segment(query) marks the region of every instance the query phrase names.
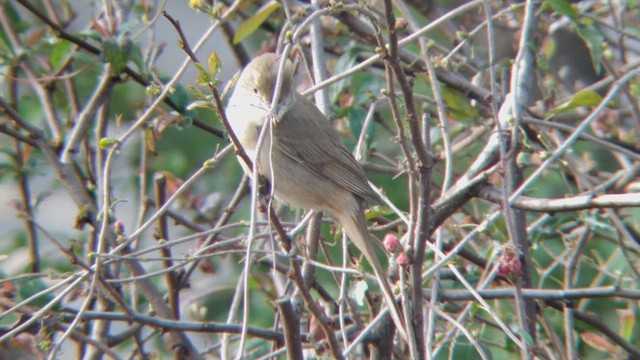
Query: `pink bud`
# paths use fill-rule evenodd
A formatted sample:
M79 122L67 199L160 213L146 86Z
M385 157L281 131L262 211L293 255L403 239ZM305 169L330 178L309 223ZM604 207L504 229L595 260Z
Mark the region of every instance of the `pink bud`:
M114 229L117 235L124 235L125 230L124 225L120 220L116 220L114 224Z
M396 255L396 261L399 266L404 268L408 266L410 262L408 257L405 252L401 252Z
M522 268L522 264L519 258L516 253L512 247L506 247L501 250L498 260L498 269L497 271L498 275L512 279L515 279L521 276Z
M402 250L402 245L398 238L396 234L392 233L387 233L384 238L383 241L383 245L386 250L393 254L397 253L401 248Z

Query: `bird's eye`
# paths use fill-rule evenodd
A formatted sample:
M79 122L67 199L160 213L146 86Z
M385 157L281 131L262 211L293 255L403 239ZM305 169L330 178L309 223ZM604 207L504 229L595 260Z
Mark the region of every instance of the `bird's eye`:
M255 86L253 89L253 92L256 94L258 94L258 90Z

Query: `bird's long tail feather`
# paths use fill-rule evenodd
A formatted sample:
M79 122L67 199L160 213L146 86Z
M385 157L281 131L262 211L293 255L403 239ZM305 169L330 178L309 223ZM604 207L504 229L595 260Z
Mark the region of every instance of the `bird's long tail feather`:
M338 215L338 219L344 228L348 236L352 241L364 255L373 268L377 280L381 288L391 316L396 326L398 331L405 340L407 340L407 335L405 329L405 325L402 314L397 305L385 273L373 248L366 224L363 210L354 213Z

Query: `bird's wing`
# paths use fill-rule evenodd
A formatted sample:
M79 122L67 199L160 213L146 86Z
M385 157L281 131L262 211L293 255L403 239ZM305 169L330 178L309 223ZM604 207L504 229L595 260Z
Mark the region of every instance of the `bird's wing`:
M357 162L341 141L337 133L326 118L311 101L298 94L294 94L295 98L294 105L279 119L274 132L276 140L273 144L291 159L305 167L308 171L329 180L342 187L370 203L379 203L380 201L377 195L371 188L363 171ZM322 139L326 146L322 146L318 139ZM304 121L310 118L316 119L316 121ZM327 123L319 123L323 120Z

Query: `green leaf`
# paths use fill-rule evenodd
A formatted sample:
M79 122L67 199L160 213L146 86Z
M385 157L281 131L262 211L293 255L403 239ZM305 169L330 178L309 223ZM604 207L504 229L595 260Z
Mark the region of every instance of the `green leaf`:
M31 24L22 17L23 13L14 7L13 4L18 2L7 1L9 2L0 1L3 9L0 11L4 11L5 15L8 19L13 29L19 34L21 34L31 29Z
M19 34L28 29L30 25L21 19L20 13L16 10L11 2L1 1L0 4L0 11L2 11L7 19L11 28L15 30ZM20 50L14 48L4 28L0 26L0 40L13 56L15 56Z
M198 83L206 85L212 84L216 82L216 78L218 75L222 67L222 62L219 56L216 52L211 52L207 59L207 70L201 64L196 64L196 67L199 73Z
M440 356L439 359L477 359L481 358L476 348L463 336L458 336L453 342L450 350L450 354L446 354L448 356ZM488 347L480 341L478 343L482 349L485 355L488 359L492 359L491 352ZM442 355L445 355L443 352Z
M212 82L212 80L208 73L203 66L199 63L194 64L199 75L197 79L198 84L206 85Z
M146 70L145 62L144 61L141 50L137 44L133 43L132 47L132 51L131 51L129 56L131 60L137 67L139 71L145 75L149 74Z
M373 205L368 208L366 212L365 217L367 220L388 216L395 213L394 212L391 208L390 208L385 205Z
M113 67L114 73L119 73L123 71L127 65L127 64L130 59L132 48L132 42L129 40L122 41L121 43L111 39L104 42L103 46L104 56L108 63Z
M577 12L572 5L568 1L564 0L548 0L543 3L542 8L550 7L556 12L561 15L566 16L575 21L577 20L578 16Z
M362 130L364 122L367 112L363 109L359 107L352 107L349 113L349 121L348 121L350 129L354 137L354 138L358 139Z
M211 52L207 60L208 69L209 73L213 78L217 77L220 72L222 66L222 62L218 54L214 51L215 52Z
M0 27L0 40L3 45L4 43L4 46L14 57L16 53L14 48L12 47L11 42L8 37L6 33L2 27Z
M576 24L577 28L578 35L584 40L590 52L591 57L594 68L596 73L600 73L601 67L601 63L604 51L603 47L604 37L600 32L593 24L584 23L582 24Z
M359 72L353 76L351 80L351 87L354 98L353 103L354 106L364 104L369 105L372 99L376 97L380 92L384 85L380 77L376 76L372 76L372 74L368 72Z
M475 120L479 117L479 113L476 107L473 106L469 98L464 93L446 86L441 86L441 93L447 108L447 112L451 114L451 116L459 121L467 123Z
M636 98L640 96L640 82L636 80L638 79L633 80L633 78L629 83L629 87L631 95Z
M353 107L349 107L348 116L348 121L349 127L353 136L353 147L355 148L362 132L366 116L367 116L367 111L358 105ZM370 145L373 140L375 136L375 126L371 126L367 129L365 145L365 149Z
M623 311L620 316L621 326L621 332L622 337L629 341L633 341L634 330L636 323L636 316L634 316L633 312L629 311Z
M602 44L604 41L604 37L588 18L580 19L579 14L573 6L572 4L565 0L548 0L543 3L542 9L550 7L559 14L568 17L573 25L576 27L578 35L581 37L586 44L590 52L594 68L598 74L600 72L600 65L604 52Z
M199 9L204 7L203 1L201 0L189 0L189 7L193 9Z
M21 300L26 299L48 288L42 279L31 279L17 282L16 287ZM29 302L28 305L38 307L44 307L47 303L53 299L53 295L50 293L46 294L43 294ZM53 308L59 308L59 305L57 305Z
M174 86L174 90L169 97L172 102L176 105L177 109L181 112L185 110L188 105L189 99L188 92L184 86L178 84Z
M237 29L233 39L234 45L239 43L248 36L255 32L269 17L272 13L280 7L280 4L274 0L271 0L260 7L256 13L251 17L242 23Z
M343 54L339 57L334 66L333 70L334 74L338 74L343 72L349 69L354 66L357 62L357 56L365 50L359 46L349 46ZM329 92L330 102L335 103L343 90L349 84L346 78L335 83L330 87Z
M61 40L56 43L51 53L50 58L50 63L54 69L58 69L62 66L70 51L72 44L70 41L65 40Z
M602 97L597 93L593 91L581 91L568 101L551 110L547 112L546 116L556 115L579 107L586 106L597 106L602 101Z
M521 336L521 337L524 341L526 345L531 346L535 345L534 344L533 338L531 336L527 331L523 329L519 329L517 332L517 334Z
M181 130L190 127L193 123L193 119L197 117L196 114L195 110L186 110L183 116L182 117L180 122L176 123L176 128L180 129Z
M593 91L581 91L572 98L569 103L575 107L582 106L597 106L602 100L601 96L597 93Z

